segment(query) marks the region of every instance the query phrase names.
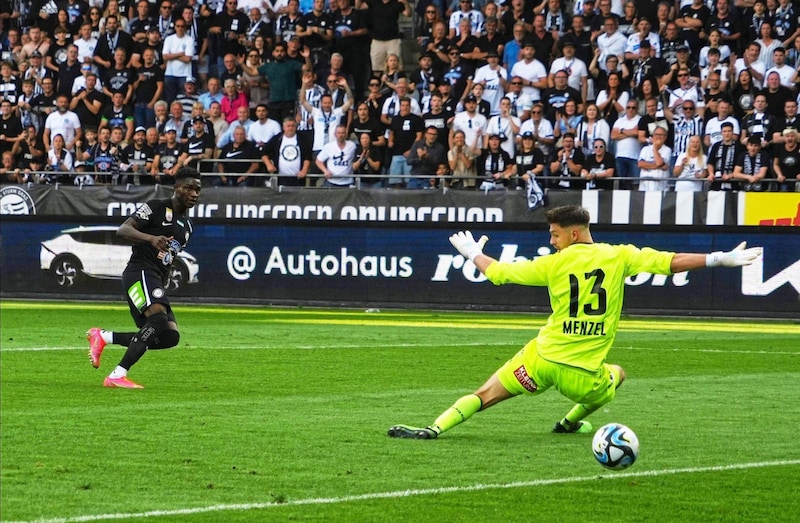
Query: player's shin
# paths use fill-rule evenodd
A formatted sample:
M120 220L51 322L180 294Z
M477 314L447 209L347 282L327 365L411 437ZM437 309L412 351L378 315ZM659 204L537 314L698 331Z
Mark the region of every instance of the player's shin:
M141 357L152 343L153 345L161 334L168 329L168 318L166 313L157 313L149 316L147 321L143 327L134 335L119 365L126 369L130 369Z
M576 404L567 414L561 422L561 424L568 428L573 426L600 408L601 404L593 405Z
M460 398L449 408L438 417L430 427L438 433L446 431L465 421L481 409L482 403L481 398L474 394L470 394Z

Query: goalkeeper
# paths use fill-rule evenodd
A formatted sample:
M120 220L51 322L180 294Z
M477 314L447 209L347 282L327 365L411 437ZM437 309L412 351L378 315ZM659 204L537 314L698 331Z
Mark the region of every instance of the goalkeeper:
M614 341L622 309L625 278L640 273L669 274L708 267L736 267L748 265L761 256L762 247L746 248L744 242L731 251L707 254L675 253L631 246L594 243L589 228L589 212L578 206L563 206L547 211L551 244L557 253L530 261L500 262L482 253L487 237L476 241L468 230L449 237L451 244L495 285L511 283L532 286L548 286L552 313L538 335L502 366L474 393L461 397L429 426L422 428L399 425L390 428L387 435L397 438L432 439L463 422L479 411L521 394L538 395L552 387L577 404L552 428L555 433L586 433L594 430L585 418L613 399L626 374L620 366L606 363L606 357Z

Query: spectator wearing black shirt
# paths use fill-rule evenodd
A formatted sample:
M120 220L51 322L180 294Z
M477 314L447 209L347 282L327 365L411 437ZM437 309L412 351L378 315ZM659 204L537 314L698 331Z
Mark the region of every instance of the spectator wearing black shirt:
M32 116L39 121L35 123L38 129L43 129L45 120L50 113L56 110L56 100L58 95L55 91L54 86L54 80L51 78L42 79L42 86L43 92L34 96L30 101ZM66 96L70 96L67 92Z
M60 64L56 75L57 83L57 94L62 94L71 95L71 89L75 79L81 75L81 64L78 60L78 50L77 46L71 44L66 49L66 59Z
M128 183L132 182L137 185L154 181L149 175L152 170L153 162L155 158L155 151L145 143L146 130L144 126L140 126L135 129L132 142L126 147L122 151L120 155L120 169L121 173L129 173Z
M133 136L134 126L134 117L132 108L124 104L123 93L117 92L111 96L111 103L105 107L101 114L100 125L98 129L101 130L105 127L111 129L120 128L124 130L123 136L123 140L127 142L131 140Z
M384 154L379 147L374 146L371 142L368 134L363 133L358 136L357 145L353 162L353 173L360 177L360 183L362 188L379 188L383 187L383 179L380 175L382 171Z
M384 70L386 59L390 53L401 57L401 33L399 27L399 15L408 17L412 15L412 11L406 0L356 0L355 8L360 9L368 9L367 13L372 39L370 50L370 55L373 73L377 74Z
M521 134L521 144L517 149L515 154L516 176L516 182L515 187L522 189L526 188L529 180L544 173L544 156L541 150L535 146L534 135L532 131L527 131Z
M602 139L595 139L593 146L593 154L587 156L581 170L581 176L585 181L585 189L596 189L611 190L614 188L612 179L615 172L616 160L612 153L607 151L607 143Z
M115 66L114 53L116 49L121 48L125 50L129 50L133 49L133 38L127 33L119 29L119 22L116 16L111 15L106 18L105 32L98 37L97 46L94 53L93 61L100 69L102 72Z
M164 134L166 138L164 143L159 144L156 150L156 155L154 159L152 173L159 183L173 183L175 174L180 167L178 162L183 150L183 146L177 139L177 130L173 127L168 127Z
M110 98L118 92L123 94L123 103L127 105L132 102L134 89L133 85L136 78L136 74L133 69L127 66L127 51L123 48L117 48L114 52L114 62L113 67L106 69L103 81L103 93Z
M477 173L478 177L484 179L479 188L482 190L492 190L507 187L510 179L516 172L516 167L515 160L511 158L507 151L501 148L501 137L495 133L488 137L488 146L482 153L476 161Z
M220 161L217 165L217 169L220 174L219 178L214 180L214 185L241 186L255 186L254 178L248 175L256 172L259 167L259 163L255 161L258 156L254 144L246 139L246 132L243 126L237 126L233 132L233 139L221 149L218 158L222 160L236 160L227 162ZM253 162L242 162L238 160L253 160Z
M155 20L150 14L150 5L148 0L139 0L136 4L136 11L137 15L135 18L131 19L128 25L128 31L136 42L140 44L145 42L147 38L147 32L152 28L157 28Z
M232 54L235 56L240 56L245 54L246 32L249 25L249 17L237 9L238 4L237 0L226 0L223 12L216 15L212 24L213 24L208 30L209 35L215 35L219 40L219 58L223 57L228 54Z
M438 130L438 136L437 141L442 144L446 151L449 149L449 128L452 122L454 115L453 111L447 111L443 105L443 99L440 93L434 92L430 98L430 110L422 115L423 124L426 129L432 127Z
M411 167L407 162L412 145L422 137L423 131L422 118L411 113L411 100L406 97L399 101L399 112L391 120L389 127L389 134L388 145L392 159L389 169L390 178L388 183L390 187L398 187L406 182L411 171Z
M405 184L408 189L425 189L431 187L435 177L442 168L446 169L448 164L447 155L447 148L437 141L440 133L436 127L431 126L425 129L424 138L413 143L411 147L407 162L411 167L410 177ZM420 176L427 176L430 178L420 178Z
M12 108L12 103L8 100L3 100L0 103L0 153L12 150L16 144L24 139L23 128L20 118L13 113Z
M369 53L369 33L366 16L364 11L353 9L351 0L336 0L335 4L339 8L333 12L334 42L334 50L347 57L344 64L345 71L355 79L354 94L358 100L363 98L371 72Z
M146 49L142 57L143 61L142 67L138 69L138 73L133 84L134 94L134 122L136 127L142 126L149 127L155 125L155 113L154 108L155 104L161 97L163 93L164 83L164 74L162 69L155 64L155 52L151 49Z
M200 167L201 160L207 160L212 158L215 145L213 138L205 132L206 128L206 123L203 117L197 116L192 119L194 131L194 136L188 139L184 145L183 151L178 161L179 167L187 166L196 168Z
M71 98L69 107L78 117L84 126L90 127L99 128L103 105L106 99L105 95L96 88L97 82L97 76L93 71L86 75L85 80L86 86L82 88Z

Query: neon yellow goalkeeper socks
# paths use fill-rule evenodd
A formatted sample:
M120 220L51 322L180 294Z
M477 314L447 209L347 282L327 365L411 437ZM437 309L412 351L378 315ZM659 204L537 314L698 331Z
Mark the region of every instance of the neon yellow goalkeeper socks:
M482 403L480 398L474 394L470 394L460 398L449 408L445 411L436 419L431 427L439 433L446 431L465 421L480 410Z
M598 409L600 405L588 407L585 405L580 404L576 404L567 414L562 421L563 425L565 420L569 426L571 426L582 420Z

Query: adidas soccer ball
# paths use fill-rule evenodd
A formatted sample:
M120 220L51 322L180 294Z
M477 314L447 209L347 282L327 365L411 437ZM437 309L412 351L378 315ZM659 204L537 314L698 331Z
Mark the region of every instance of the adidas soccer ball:
M616 423L611 423L602 427L595 433L592 443L592 451L599 464L608 469L620 470L630 467L636 460L639 453L639 444L637 436L631 429L624 425Z

